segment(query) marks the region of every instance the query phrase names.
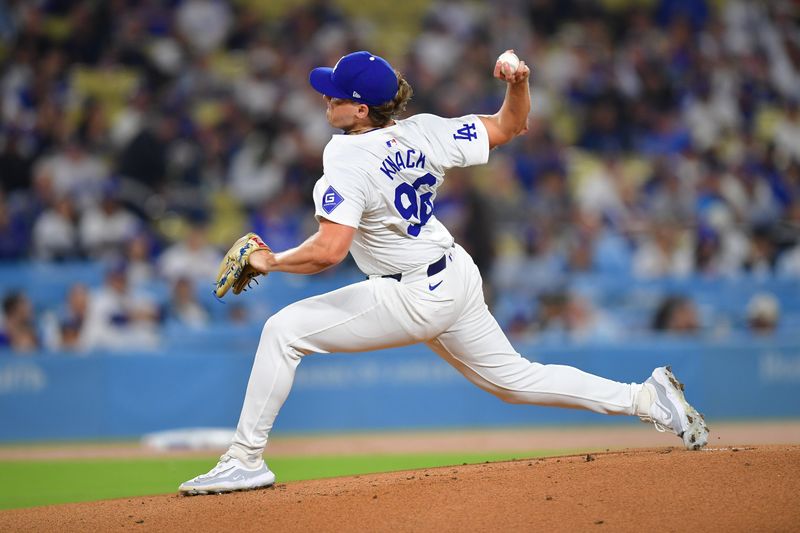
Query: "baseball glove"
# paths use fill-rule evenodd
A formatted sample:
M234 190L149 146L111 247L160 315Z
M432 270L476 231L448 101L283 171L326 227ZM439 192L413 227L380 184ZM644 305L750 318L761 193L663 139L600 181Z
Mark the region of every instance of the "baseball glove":
M216 281L214 292L217 298L222 298L232 286L233 293L237 295L248 288L251 282L255 280L261 273L251 266L248 261L251 254L258 250L271 250L257 234L250 232L238 239L227 252L221 262Z

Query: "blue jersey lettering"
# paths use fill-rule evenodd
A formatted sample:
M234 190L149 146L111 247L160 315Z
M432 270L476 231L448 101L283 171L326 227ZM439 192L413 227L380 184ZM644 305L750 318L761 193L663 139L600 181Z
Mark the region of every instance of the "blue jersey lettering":
M395 155L395 162L398 168L398 169L402 169L406 168L406 165L403 159L401 152L397 152Z
M461 128L457 130L457 133L453 134L453 138L457 140L463 140L472 141L473 139L477 139L476 127L474 123L465 124Z
M382 166L379 170L385 174L390 179L394 180L394 174L398 173L398 168L392 160L390 155L383 162Z
M379 170L387 176L390 180L394 180L395 175L402 169L419 168L425 169L426 157L423 153L413 149L409 149L404 152L399 151L389 155L384 159Z

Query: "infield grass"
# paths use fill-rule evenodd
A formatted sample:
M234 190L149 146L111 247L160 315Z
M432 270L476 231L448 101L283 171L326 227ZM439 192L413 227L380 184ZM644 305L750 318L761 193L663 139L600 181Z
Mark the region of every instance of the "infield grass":
M141 496L176 492L180 483L210 469L219 458L215 457L204 458L69 459L45 460L0 461L0 509L7 509L73 502ZM533 452L473 453L293 457L279 457L268 460L270 468L278 475L278 483L293 481L445 466L555 455L566 451L539 451Z

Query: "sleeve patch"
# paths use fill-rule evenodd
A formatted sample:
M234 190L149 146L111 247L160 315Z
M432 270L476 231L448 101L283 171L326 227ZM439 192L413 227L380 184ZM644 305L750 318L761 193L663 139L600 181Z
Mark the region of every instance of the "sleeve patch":
M464 123L461 128L460 127L454 135L453 133L453 138L457 140L463 140L472 141L473 139L477 139L478 136L476 131L476 127L474 123Z
M322 197L322 208L328 215L345 200L332 186L329 186L324 193Z

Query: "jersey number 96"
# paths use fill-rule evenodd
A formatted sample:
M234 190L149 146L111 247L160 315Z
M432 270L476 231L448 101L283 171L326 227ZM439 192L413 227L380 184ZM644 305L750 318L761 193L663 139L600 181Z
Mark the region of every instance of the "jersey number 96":
M422 227L427 223L433 213L433 202L432 200L433 192L428 192L418 195L418 189L423 185L433 186L436 182L436 178L428 172L417 179L411 184L403 182L396 188L394 204L401 216L408 221L415 219L420 223L411 223L408 227L407 231L409 235L415 237L419 235Z

